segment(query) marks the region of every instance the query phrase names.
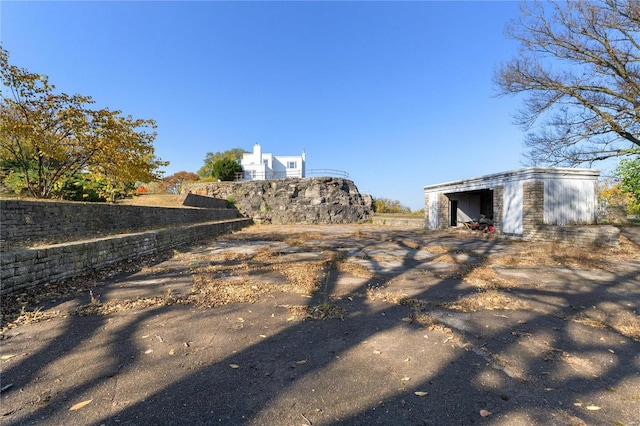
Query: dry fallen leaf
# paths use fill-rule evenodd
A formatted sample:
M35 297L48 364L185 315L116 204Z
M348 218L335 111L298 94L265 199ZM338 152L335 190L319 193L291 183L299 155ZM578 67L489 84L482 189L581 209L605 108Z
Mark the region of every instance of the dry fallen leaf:
M72 406L69 410L70 411L75 411L80 409L92 402L92 398L91 400L87 400L76 404Z
M230 367L233 369L238 369L239 367L239 365L235 364L229 364L229 368Z
M15 354L5 354L7 355L2 355L0 358L0 359L5 360L9 359L15 356Z
M381 351L377 350L375 350L374 349L373 354L381 354Z
M590 405L586 406L586 409L592 411L602 410L601 409L601 407L594 405Z
M297 361L297 364L301 365L306 364L307 360L306 359L304 360Z
M417 392L414 392L414 394L420 397L422 397L428 395L428 392L419 391L415 391Z
M492 414L492 413L488 411L483 409L484 410L480 410L480 414L482 417L486 417Z

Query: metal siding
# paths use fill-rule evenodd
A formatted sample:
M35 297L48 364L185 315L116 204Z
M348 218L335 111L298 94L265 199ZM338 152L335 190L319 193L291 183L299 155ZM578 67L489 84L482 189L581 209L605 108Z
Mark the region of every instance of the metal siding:
M522 182L508 182L504 184L503 201L502 233L509 234L523 235L523 189Z
M545 181L544 206L544 223L551 225L584 224L591 224L595 222L595 217L596 205L594 184L593 181L581 180L562 180L557 179Z
M429 196L429 229L437 229L438 225L438 193L430 193Z

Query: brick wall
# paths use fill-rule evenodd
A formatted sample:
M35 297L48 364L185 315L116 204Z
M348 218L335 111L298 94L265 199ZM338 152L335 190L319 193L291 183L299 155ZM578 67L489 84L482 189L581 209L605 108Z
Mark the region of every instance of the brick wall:
M424 196L424 209L425 213L424 217L425 221L425 229L428 229L429 225L429 200L429 196L430 195L426 194Z
M504 207L504 188L503 184L498 186L494 187L493 194L493 211L494 229L494 233L498 235L502 233L502 226Z
M439 192L438 197L438 228L448 228L450 223L450 202L449 198L445 195Z
M0 252L1 275L0 280L0 291L2 295L80 275L126 260L154 253L206 238L210 238L248 225L252 222L248 219L237 219L224 222L214 222L195 224L103 238L86 241L79 241L34 248Z
M539 226L544 223L544 182L540 181L533 182L523 182L523 232L525 236L535 233Z
M619 238L620 230L614 226L606 225L578 225L568 226L546 225L536 225L526 234L524 239L530 241L559 241L566 242L580 246L588 246L592 245L601 246L617 246L619 243Z
M59 238L66 241L71 237L79 238L146 230L162 227L190 224L237 218L241 216L236 209L215 209L175 208L117 205L99 203L22 201L18 200L0 200L0 240L9 245L26 239L33 240L43 239L51 242Z

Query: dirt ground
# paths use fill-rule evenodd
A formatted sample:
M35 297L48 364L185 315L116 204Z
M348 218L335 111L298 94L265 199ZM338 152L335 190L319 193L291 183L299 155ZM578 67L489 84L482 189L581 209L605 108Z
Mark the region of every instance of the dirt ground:
M429 232L419 229L367 225L297 226L254 225L239 232L107 271L96 277L70 281L2 300L3 317L0 353L0 411L3 424L71 424L104 425L138 424L314 425L354 424L412 425L640 425L640 250L624 236L619 248L582 248L561 244L507 241L468 232Z

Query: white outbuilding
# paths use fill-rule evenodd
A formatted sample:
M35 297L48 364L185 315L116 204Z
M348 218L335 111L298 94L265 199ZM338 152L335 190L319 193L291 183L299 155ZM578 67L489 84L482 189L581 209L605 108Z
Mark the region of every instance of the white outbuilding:
M498 234L529 238L550 225L591 225L597 223L597 182L600 172L592 169L532 167L451 182L425 186L425 225L427 229L437 229L467 225L482 218L486 218L492 221Z

